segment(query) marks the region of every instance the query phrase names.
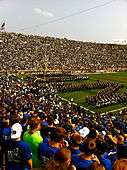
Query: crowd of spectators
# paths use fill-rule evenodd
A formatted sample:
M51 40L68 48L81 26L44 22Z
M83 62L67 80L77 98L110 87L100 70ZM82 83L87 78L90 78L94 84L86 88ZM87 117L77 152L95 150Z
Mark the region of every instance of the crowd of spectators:
M113 114L101 115L97 113L95 114L91 114L79 106L74 105L67 101L63 101L55 94L55 90L52 88L47 86L43 87L38 84L34 86L32 81L25 82L15 77L9 77L3 76L0 80L0 151L0 155L3 155L0 160L1 169L5 168L9 170L28 170L32 169L57 170L119 170L126 170L127 166L127 109Z
M54 70L58 69L63 70L80 71L93 72L97 70L113 71L117 70L121 70L127 68L127 50L126 45L106 44L97 43L85 42L71 40L65 39L67 38L62 39L49 37L43 37L30 35L26 35L13 33L0 32L0 70L34 70L42 69L46 68Z

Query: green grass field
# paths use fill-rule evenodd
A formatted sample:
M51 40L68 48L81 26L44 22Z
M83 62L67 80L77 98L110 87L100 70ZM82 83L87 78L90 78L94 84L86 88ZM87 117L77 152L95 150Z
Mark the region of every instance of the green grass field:
M86 97L88 96L95 95L98 91L98 89L90 90L85 89L83 90L76 91L72 92L69 92L69 91L65 93L59 93L60 96L68 100L70 100L72 97L74 100L74 102L80 106L82 106L86 108L95 112L99 112L102 113L107 112L118 109L122 108L127 106L127 103L111 105L112 106L108 106L101 108L99 108L99 109L91 105L88 105L85 100ZM117 73L109 73L93 74L89 74L89 80L85 80L83 81L90 82L95 82L97 80L107 81L108 80L120 83L124 85L124 87L118 91L124 92L123 91L127 92L127 72L119 72ZM82 81L77 81L77 83L81 82Z

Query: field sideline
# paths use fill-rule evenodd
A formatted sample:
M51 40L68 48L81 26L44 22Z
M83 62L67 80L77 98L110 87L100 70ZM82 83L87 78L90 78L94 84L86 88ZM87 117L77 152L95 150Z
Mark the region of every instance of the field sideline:
M119 109L125 107L127 107L127 103L111 105L112 106L107 106L99 109L91 105L88 105L85 100L86 97L88 96L95 95L98 91L98 89L94 89L90 90L85 89L83 90L76 91L72 92L61 93L57 94L64 98L68 100L72 100L70 99L73 98L75 103L80 106L82 106L86 108L95 112L103 113L108 112ZM117 73L103 73L93 74L89 74L89 79L87 80L83 80L86 82L95 82L96 80L107 81L112 81L120 83L124 85L124 87L118 91L123 91L127 92L127 72L119 72ZM77 81L77 83L79 82L81 81Z

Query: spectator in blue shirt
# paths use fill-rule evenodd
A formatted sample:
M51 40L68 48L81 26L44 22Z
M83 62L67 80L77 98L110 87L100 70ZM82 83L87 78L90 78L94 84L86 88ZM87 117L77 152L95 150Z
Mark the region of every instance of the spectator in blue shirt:
M100 162L96 156L97 155L94 155L96 147L96 143L92 140L87 140L87 138L83 145L83 153L82 153L79 155L72 155L72 163L76 166L77 170L88 170L93 163L95 161L99 162L100 164Z
M10 170L30 170L32 167L32 153L27 143L21 140L22 128L22 126L18 123L14 123L16 124L12 125L11 132L11 139L7 144L7 169Z
M46 161L54 155L56 151L58 151L62 146L63 148L63 140L66 135L66 132L64 128L59 127L55 129L54 130L51 134L50 138L48 142L44 142L40 144L39 149L39 154L42 164L45 164Z
M76 133L72 135L70 139L70 144L69 148L70 150L72 155L75 154L77 155L81 153L80 149L80 145L82 141L82 137L77 133Z
M97 154L99 159L101 163L105 168L107 170L111 170L112 168L111 161L108 157L107 146L106 142L99 140L96 141L97 150Z

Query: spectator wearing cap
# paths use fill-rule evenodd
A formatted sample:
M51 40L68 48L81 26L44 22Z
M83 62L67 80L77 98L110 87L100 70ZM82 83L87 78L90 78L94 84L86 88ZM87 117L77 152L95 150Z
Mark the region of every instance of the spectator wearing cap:
M22 169L30 170L32 167L32 153L30 148L28 144L25 142L21 140L22 128L22 126L18 123L14 123L16 124L12 125L11 130L11 139L7 144L7 169L10 170L24 170Z
M58 127L51 133L51 134L50 138L48 142L44 142L39 145L39 153L40 159L43 165L44 163L45 165L45 161L46 163L48 159L52 157L55 153L57 151L62 147L63 147L63 142L65 135L66 137L66 132L64 128Z
M83 139L84 140L86 140L88 135L90 132L89 128L85 127L83 127L83 128L79 130L79 133ZM83 147L83 143L81 143L80 148L81 151Z
M40 134L40 119L39 119L35 117L36 118L32 118L29 122L30 129L24 133L23 138L23 140L27 142L29 145L32 151L32 158L33 164L33 168L37 168L40 167L40 163L38 153L39 144L43 141L43 139Z
M83 127L83 128L79 130L80 135L84 138L85 138L89 135L90 131L89 128L85 127Z
M78 170L84 170L89 169L93 162L96 161L99 163L100 163L100 162L96 155L94 155L96 147L96 143L92 140L85 140L85 142L83 144L83 148L82 152L84 152L79 155L72 155L72 162L76 167Z
M51 160L48 161L45 167L45 170L76 170L75 166L71 164L71 154L70 150L69 150L65 148L62 148L56 152Z

